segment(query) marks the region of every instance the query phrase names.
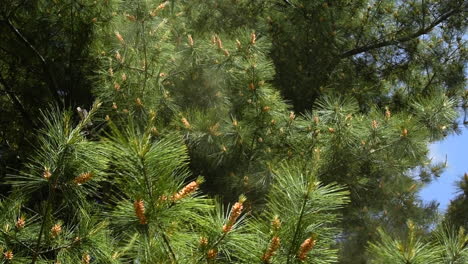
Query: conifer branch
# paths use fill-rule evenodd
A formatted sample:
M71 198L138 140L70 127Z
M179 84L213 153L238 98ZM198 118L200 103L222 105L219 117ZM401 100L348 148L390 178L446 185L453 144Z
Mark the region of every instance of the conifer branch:
M396 39L383 41L381 42L368 45L349 50L338 56L342 59L349 57L376 49L388 46L395 45L406 42L428 33L434 29L434 28L448 19L453 16L463 11L462 5L460 8L454 9L442 15L436 20L434 21L426 27L406 36Z
M141 24L143 33L142 39L143 45L144 64L144 76L142 92L144 93L144 91L145 91L148 79L148 65L147 52L147 48L146 37L144 36L146 27L145 26L145 20L142 20Z
M9 238L14 240L19 243L24 247L30 251L30 252L34 254L36 251L20 240L16 237L11 236L11 235L4 231L5 230L0 229L0 232L4 234L4 235L9 237Z
M174 251L171 246L168 238L164 231L162 231L162 236L163 240L169 251L171 255L172 260L173 258L173 263L176 263L177 264L177 259L175 254Z
M73 59L74 46L75 42L74 40L75 34L75 21L74 3L70 4L70 22L71 34L70 38L71 38L70 44L70 48L68 54L68 70L70 79L69 84L70 85L69 90L70 93L73 92L74 81L73 68L74 68Z
M49 185L49 195L47 201L46 207L44 210L44 214L42 219L41 226L38 236L36 244L36 248L34 252L31 264L35 263L40 253L39 252L40 247L42 240L43 235L45 230L45 226L49 218L49 212L51 208L54 197L55 198L56 186L58 181L58 177L55 174L57 173L58 167L57 167L52 174L55 178L53 185ZM63 151L60 154L60 156L58 164L61 164L65 155L64 154L67 149L67 147L65 147Z
M235 203L232 208L226 223L223 227L222 235L221 235L211 247L211 248L215 249L227 236L232 230L232 226L238 221L238 218L242 212L243 208L243 205L242 205L245 201L245 196L241 195L238 202ZM203 260L206 256L202 256L197 262L198 263Z
M144 157L140 157L140 161L142 168L141 168L147 191L150 198L151 202L153 201L153 197L152 188L150 184L150 181L148 177L145 164Z
M58 154L58 159L56 163L56 167L51 174L54 178L54 183L49 185L49 193L46 204L46 208L44 210L44 216L43 214L41 225L36 244L36 248L32 258L31 264L35 263L39 255L39 251L44 233L46 224L49 218L50 214L49 212L52 206L55 196L58 182L59 178L57 174L65 159L65 156L68 151L69 147L69 143L71 138L69 137L65 144ZM71 131L71 135L82 127L89 119L95 111L96 111L97 107L93 107L90 112L90 114L81 121L78 127ZM95 101L95 106L99 105L99 103Z
M229 233L225 232L222 232L221 238L220 236L218 239L211 247L213 248L216 248L224 239L227 235ZM204 255L196 262L197 264L200 263L204 258L205 260L205 255Z
M301 210L295 229L294 233L293 238L290 245L287 256L287 264L289 264L291 259L292 252L294 248L294 246L298 237L299 231L301 224L303 216L304 216L305 208L307 204L309 196L310 190L310 188L309 188L307 193L305 194L301 208Z
M31 127L35 128L36 126L28 112L25 109L23 105L19 100L17 96L13 93L11 89L6 82L6 81L0 73L0 83L4 86L4 90L7 95L12 101L14 106L16 107L23 117Z
M49 66L46 60L30 41L14 26L10 19L7 19L6 22L8 26L21 41L39 58L42 65L43 70L47 78L49 84L48 87L49 91L54 99L57 103L58 105L62 105L62 102L59 97L57 92L59 91L54 75L49 67Z
M42 219L41 225L36 244L36 248L33 255L32 259L31 264L33 264L36 262L37 258L39 255L39 251L42 240L43 235L48 218L49 213L52 202L52 195L53 197L55 192L54 189L49 187L49 194L47 202L46 207L44 210L44 215Z
M71 248L74 245L80 242L81 242L82 239L78 239L62 246L57 247L46 250L44 250L37 253L40 255L41 255L56 251L63 249Z

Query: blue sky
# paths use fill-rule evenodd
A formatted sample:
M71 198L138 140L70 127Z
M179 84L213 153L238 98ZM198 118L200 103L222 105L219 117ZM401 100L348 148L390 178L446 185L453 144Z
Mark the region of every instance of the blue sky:
M435 143L430 146L430 152L429 156L433 158L434 161L445 161L446 156L447 154L447 162L448 166L442 176L434 181L420 192L421 198L425 201L437 200L440 204L438 209L443 212L446 210L450 202L456 195L455 181L460 180L460 177L466 172L468 172L468 129L462 126L462 135L450 135L443 141Z

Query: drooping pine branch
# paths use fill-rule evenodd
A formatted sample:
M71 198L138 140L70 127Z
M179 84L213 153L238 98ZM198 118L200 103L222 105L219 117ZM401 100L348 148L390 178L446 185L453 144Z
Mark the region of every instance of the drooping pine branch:
M426 27L422 28L417 31L402 37L395 39L387 40L376 43L363 46L349 50L339 55L340 58L345 58L353 56L362 53L368 52L372 50L388 46L395 45L409 41L419 37L432 31L436 27L450 18L455 15L464 12L464 7L463 5L458 8L451 10L442 15Z
M59 98L58 93L59 89L54 75L48 63L44 57L36 48L20 31L17 27L13 25L12 21L8 19L8 20L4 21L14 34L38 57L42 65L43 71L47 78L48 86L49 91L56 102L60 107L62 104L62 100Z

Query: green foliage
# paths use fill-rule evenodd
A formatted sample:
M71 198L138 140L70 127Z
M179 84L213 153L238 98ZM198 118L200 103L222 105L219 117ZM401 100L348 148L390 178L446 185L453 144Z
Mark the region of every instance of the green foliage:
M100 218L101 213L96 203L98 186L103 176L102 172L106 168L107 162L102 156L101 149L95 143L87 141L85 137L85 129L101 103L95 103L89 114L80 121L76 127L72 125L70 112L61 112L56 109L52 112L44 112L44 128L40 131L38 142L40 143L23 173L9 176L9 183L14 187L14 193L2 201L2 211L6 212L1 237L2 248L12 251L18 263L43 262L50 258L66 263L70 261L75 262L79 261L86 255L91 255L101 263L113 263L111 252L113 245L107 229L108 223Z
M268 33L273 39L273 47L272 54L278 74L275 82L287 98L293 101L295 109L302 111L309 108L319 98L325 94L344 94L355 97L359 102L361 109L368 109L369 105L377 104L381 107L390 105L399 111L407 109L410 101L421 95L428 95L436 91L455 98L463 93L464 85L461 61L466 61L466 41L463 41L463 26L467 24L462 12L466 7L465 1L406 1L402 2L390 0L366 1L313 1L301 0L281 1L270 1L266 19Z
M243 196L232 206L226 207L198 192L202 178L186 183L189 176L187 150L179 135L175 134L158 137L151 134L153 118L143 128L130 119L124 129L118 129L115 124L109 123L109 134L96 142L88 141L86 129L101 103L95 103L94 107L75 127L71 125L69 112L61 113L58 109L44 113L45 127L39 137L39 145L24 173L10 177L10 183L16 191L1 201L2 223L0 242L5 255L4 260L9 262L6 256L12 252L14 263L46 263L51 260L66 263L80 262L115 263L137 262L142 263L195 263L205 261L212 263L249 263L262 261L268 248L268 242L273 234L283 241L275 251L270 263L303 263L331 263L336 260L336 250L331 248L339 231L336 224L339 219L336 211L347 202L346 193L340 186L319 184L313 171L301 171L299 164L281 166L273 172L274 180L262 214L254 215L252 210L255 205L251 203ZM313 239L313 247L301 251L303 241L309 238ZM280 223L272 231L270 222L275 215ZM100 190L107 187L108 194ZM282 209L286 204L290 211Z
M426 243L417 237L415 227L413 223L409 220L408 225L408 236L403 240L397 240L392 238L381 230L379 230L379 234L382 241L376 244L370 244L369 250L376 263L430 263L440 263L441 248L436 245L430 243Z
M95 37L94 28L95 23L105 23L104 18L108 10L108 1L68 0L64 1L34 0L29 1L17 0L4 0L0 5L0 34L2 38L0 45L0 107L2 111L0 118L0 149L1 153L0 178L4 180L5 175L19 169L26 162L36 140L32 131L43 126L41 113L51 102L61 108L66 107L88 106L92 104L91 85L90 75L95 71L96 58L90 56L91 40ZM9 191L4 186L2 191Z
M442 224L435 230L433 239L429 241L423 239L418 231L412 222L408 221L408 235L402 239L393 238L381 229L379 231L380 241L369 245L368 251L374 263L432 263L449 264L466 263L467 259L468 241L468 237L465 233L465 229L460 228L457 233L456 229L446 224Z
M14 261L44 262L60 260L64 263L131 263L301 263L368 263L370 259L402 259L437 262L443 254L424 254L429 248L443 252L440 245L413 234L403 239L391 238L377 228L399 237L406 237L406 221L412 219L421 236L427 235L438 220L435 203L423 204L417 192L442 172L446 164L433 162L428 155L428 144L458 131L458 110L467 108L468 94L465 90L466 42L462 37L466 22L463 12L467 4L461 0L439 1L326 1L283 0L151 1L132 0L78 1L10 1L0 8L0 31L4 39L0 46L0 104L6 113L1 115L0 143L1 175L13 174L0 181L7 194L2 203L6 211L2 247L15 252ZM466 195L461 194L453 203L447 216L457 226L466 225L465 208ZM15 241L12 227L24 213L26 221L22 236ZM97 113L97 103L88 116L85 106L91 103L91 97L99 98L102 104ZM38 111L51 100L60 105L50 111ZM78 107L78 117L65 109ZM363 254L369 241L372 255ZM62 230L60 234L51 235L58 225ZM390 252L400 245L401 251Z
M458 196L453 200L451 202L448 209L447 216L448 221L458 227L462 227L466 229L468 226L468 198L467 200L468 192L468 175L466 172L462 179L457 182L458 192Z
M444 248L443 257L443 263L450 264L457 264L466 263L468 260L468 236L465 232L465 228L460 227L457 233L456 229L445 224L446 225L441 225L435 234L439 244Z

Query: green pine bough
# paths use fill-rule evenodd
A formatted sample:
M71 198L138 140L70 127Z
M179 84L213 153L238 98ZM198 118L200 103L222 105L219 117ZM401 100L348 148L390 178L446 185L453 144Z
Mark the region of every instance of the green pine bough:
M325 185L318 183L314 171L298 171L298 166L283 162L273 172L275 179L261 214L256 214L247 197L242 196L231 206L225 206L218 200L209 198L200 191L204 178L189 180L187 148L176 134L158 138L151 134L151 124L146 127L139 127L130 119L125 129L119 129L110 120L107 133L97 141L87 140L85 128L102 103L96 103L87 117L76 126L71 125L70 113L56 111L43 114L46 118L45 127L39 135L41 143L28 166L29 170L9 178L9 182L16 190L2 201L2 231L1 241L4 252L3 260L7 263L41 263L49 261L64 263L234 263L251 263L314 262L318 260L331 264L336 258L336 249L330 248L339 230L334 227L340 217L336 211L348 202L347 192L337 185Z
M17 7L0 16L14 32L1 47L2 54L20 41L34 55L47 78L43 80L26 74L16 76L12 70L23 61L10 56L0 62L2 89L25 120L42 120L35 125L34 150L18 171L1 180L8 191L0 200L0 260L4 263L377 263L466 263L468 238L461 226L467 226L464 212L466 196L462 193L451 206L446 221L439 221L435 205L422 204L417 192L434 178L440 176L447 164L432 162L427 145L457 131L457 109L466 108L467 94L463 85L466 49L460 35L466 22L461 15L467 5L462 1L320 1L298 0L285 1L213 0L173 1L107 0L92 4L83 1L37 2L37 14L23 11L21 2L7 0ZM58 105L30 117L22 94L13 92L30 83L51 84L49 90L57 89L57 82L68 84L70 96L74 86L92 83L93 96L100 99L88 111L79 107L77 115L63 106L65 98L52 94ZM50 24L44 31L65 32L69 39L53 38L51 42L31 41L28 25L44 19ZM67 69L69 79L52 71L52 62ZM1 128L3 142L15 141L12 130ZM67 51L50 53L49 46L62 48ZM459 183L461 190L466 189L466 180Z

